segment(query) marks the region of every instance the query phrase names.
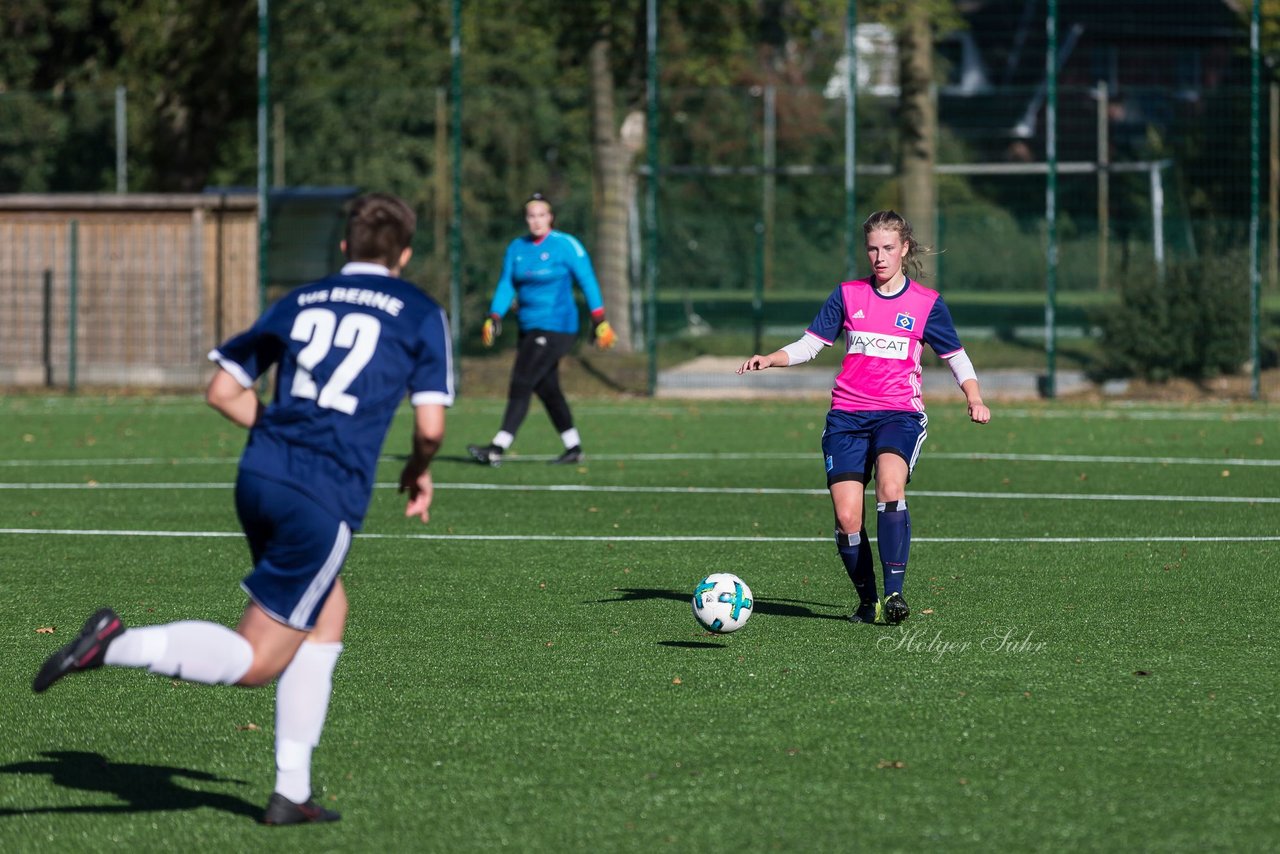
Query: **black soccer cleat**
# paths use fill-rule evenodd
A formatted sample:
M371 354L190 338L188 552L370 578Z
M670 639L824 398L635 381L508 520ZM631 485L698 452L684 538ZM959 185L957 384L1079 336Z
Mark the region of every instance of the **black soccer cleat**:
M490 444L486 446L468 445L467 450L472 459L481 464L496 467L500 465L502 460L503 449L495 445Z
M878 622L881 618L881 605L878 601L860 603L856 610L847 618L854 623L861 623L872 624Z
M890 625L895 625L901 623L909 617L910 611L906 602L900 593L894 593L886 597L883 603L883 615L886 622Z
M104 663L106 649L113 640L125 631L125 627L116 613L111 608L101 608L85 623L76 639L60 649L46 660L34 679L32 687L35 692L43 692L59 679L71 673L98 668Z
M295 803L276 791L271 796L261 820L262 825L287 825L303 823L333 822L341 819L340 813L322 807L310 799L304 803Z
M561 455L550 461L550 464L575 464L581 462L585 459L583 452L580 446L575 446L564 451Z

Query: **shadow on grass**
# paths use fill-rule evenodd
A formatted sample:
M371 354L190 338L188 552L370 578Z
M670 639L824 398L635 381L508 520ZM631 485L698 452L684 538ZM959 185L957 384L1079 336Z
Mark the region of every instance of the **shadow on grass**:
M794 618L803 618L845 620L848 614L840 613L832 614L815 611L810 606L838 609L843 606L826 603L820 603L795 600L767 600L756 597L753 606L755 613ZM669 590L642 588L615 588L614 592L620 594L618 599L597 600L602 603L645 601L657 599L664 599L690 604L692 593Z
M176 777L205 782L245 785L245 781L223 778L201 771L175 767L111 762L100 754L75 751L43 751L44 760L21 762L0 766L1 774L48 775L56 785L71 789L112 794L126 803L122 804L16 808L0 808L0 817L37 814L94 814L175 811L209 808L257 819L262 815L263 807L238 797L221 793L196 791L182 787L175 782Z
M726 644L717 643L690 641L660 641L657 645L668 647L686 649L726 649Z

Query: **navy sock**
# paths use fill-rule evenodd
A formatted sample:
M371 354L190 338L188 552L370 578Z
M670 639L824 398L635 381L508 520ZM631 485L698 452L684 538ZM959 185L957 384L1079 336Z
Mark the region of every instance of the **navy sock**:
M871 549L865 530L860 530L856 536L836 532L836 544L847 573L857 592L861 603L867 604L875 602L877 598L877 588Z
M910 520L906 500L877 503L877 535L878 551L884 574L884 587L886 597L894 593L902 593L910 546Z

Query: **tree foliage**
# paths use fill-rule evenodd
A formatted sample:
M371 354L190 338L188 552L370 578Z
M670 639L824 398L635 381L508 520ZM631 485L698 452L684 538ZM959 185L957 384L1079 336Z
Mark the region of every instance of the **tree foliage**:
M765 92L775 95L777 166L814 169L810 176L777 178L772 213L774 242L786 250L773 275L782 289L829 280L844 270L844 218L842 98L827 91L843 49L847 0L661 0L659 68L662 90L659 162L689 171L664 175L659 199L664 287L747 289L758 274L761 243L753 226L766 215L762 176L748 173L765 162ZM129 109L129 190L151 192L256 183L257 2L249 0L3 0L0 14L0 192L107 191L116 188L112 92L125 86ZM559 226L580 236L602 263L601 159L623 123L646 106L645 0L468 0L462 3L462 234L467 318L475 317L497 274L503 245L522 230L520 203L535 188L555 199ZM449 278L446 224L451 197L450 1L394 0L360 4L320 0L271 0L269 67L274 174L286 185L339 185L396 192L411 200L424 217L417 250L418 276L438 296ZM1185 194L1190 210L1209 217L1245 179L1245 134L1211 139L1200 124L1172 127L1165 146L1192 181ZM892 103L860 97L857 123L859 163L894 164L906 138L893 123L908 113ZM858 0L858 21L899 27L910 10L925 11L934 39L963 25L955 0ZM606 44L615 126L602 129L593 92L591 57ZM858 207L898 205L902 196L895 176L858 176ZM1280 0L1264 0L1264 51L1280 57ZM975 189L1006 209L1014 206L976 180L951 176L942 196L952 201ZM1215 97L1203 108L1225 127L1241 127L1241 101ZM940 129L936 135L940 159L965 160L965 143ZM712 166L744 174L690 174Z
M1104 374L1115 376L1136 376L1160 382L1176 377L1202 380L1239 372L1249 356L1249 279L1243 258L1224 264L1221 259L1173 263L1164 277L1128 276L1121 281L1119 306L1100 311L1096 318L1103 331Z
M130 115L128 147L131 189L158 191L193 190L229 174L241 175L246 156L252 164L255 59L256 5L252 0L188 0L66 0L55 5L32 0L8 0L0 14L0 40L10 47L0 60L0 109L6 113L0 134L0 188L31 190L114 190L114 93L117 86L125 88Z

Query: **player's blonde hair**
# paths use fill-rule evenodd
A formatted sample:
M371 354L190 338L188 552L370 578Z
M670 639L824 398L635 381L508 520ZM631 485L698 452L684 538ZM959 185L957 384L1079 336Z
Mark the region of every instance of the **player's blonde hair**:
M876 230L891 230L897 232L901 241L907 245L908 249L902 260L903 269L914 279L919 279L923 272L921 257L932 253L932 249L918 243L911 225L902 215L891 209L875 211L863 223L864 237Z

